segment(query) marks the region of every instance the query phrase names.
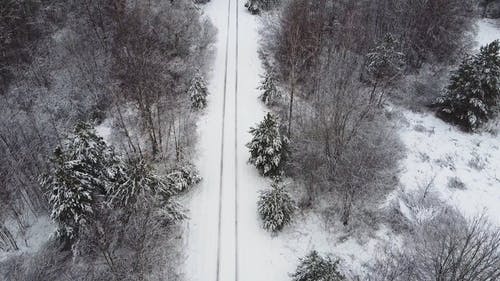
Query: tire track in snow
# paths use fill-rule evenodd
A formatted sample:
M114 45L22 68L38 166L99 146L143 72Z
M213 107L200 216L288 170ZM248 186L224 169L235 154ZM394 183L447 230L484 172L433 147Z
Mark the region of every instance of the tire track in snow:
M234 185L235 191L235 230L235 277L235 281L239 281L239 269L238 242L239 244L238 235L238 73L239 41L239 9L238 5L235 5L236 17L236 32L235 65L236 63L235 72L235 125L235 131L234 129L235 137L235 181Z
M222 202L223 180L224 156L224 141L225 125L226 105L227 87L229 51L230 23L230 18L231 4L232 0L228 0L228 7L227 20L226 31L225 70L224 79L223 102L222 119L221 142L221 149L220 172L219 194L218 225L217 251L216 266L216 280L219 281L220 279L220 271L221 249L221 239L222 217Z

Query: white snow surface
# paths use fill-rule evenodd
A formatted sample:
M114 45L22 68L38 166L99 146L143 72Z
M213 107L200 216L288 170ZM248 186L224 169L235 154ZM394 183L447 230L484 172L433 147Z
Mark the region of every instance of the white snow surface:
M56 226L54 222L47 216L41 216L34 219L28 218L29 227L28 225L25 233L21 233L17 225L14 221L10 221L6 223L6 227L11 231L14 237L19 248L19 251L8 252L4 252L0 251L0 262L6 258L24 253L35 253L41 248L44 243L46 243L55 232L56 230Z
M499 24L498 20L492 19L480 19L477 23L477 29L478 27L477 34L475 40L477 44L477 47L483 46L495 40L500 39Z
M466 216L470 218L484 213L490 218L491 222L500 226L500 143L497 136L486 133L478 133L474 134L466 133L428 113L413 113L408 111L403 113L407 122L400 132L400 136L407 149L407 157L402 163L403 170L400 176L400 181L405 193L433 181L432 190L438 193L440 199L455 207ZM464 189L459 189L448 186L448 182L455 177L464 184Z
M95 128L97 135L103 138L105 142L110 143L111 137L113 132L112 129L112 119L110 118L108 118L106 119L98 125Z

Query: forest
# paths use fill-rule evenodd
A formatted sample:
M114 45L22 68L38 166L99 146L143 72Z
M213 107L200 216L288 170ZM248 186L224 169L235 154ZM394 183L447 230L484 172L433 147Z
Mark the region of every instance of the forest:
M200 180L190 161L197 110L203 104L192 99L204 99L203 77L209 57L215 29L189 1L138 1L132 4L122 0L50 1L28 0L2 0L0 7L0 78L0 139L0 251L13 251L32 246L28 240L29 225L48 215L55 221L47 227L57 228L56 234L39 233L52 238L34 254L25 253L2 262L1 280L142 280L152 274L172 278L176 276L175 264L165 267L179 249L176 243L180 221L186 216L174 198ZM113 132L104 140L95 130L106 119Z
M490 281L500 280L500 142L500 0L149 0L0 0L0 280L17 281L179 280L372 281Z

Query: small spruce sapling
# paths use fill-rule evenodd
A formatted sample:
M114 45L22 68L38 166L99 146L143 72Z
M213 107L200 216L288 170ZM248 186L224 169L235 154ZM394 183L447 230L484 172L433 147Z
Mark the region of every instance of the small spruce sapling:
M191 100L191 104L192 108L196 110L200 110L204 109L207 105L207 101L208 91L205 81L201 74L196 74L194 78L192 79L191 84L188 90L188 94L189 94Z
M295 272L291 276L293 281L342 281L346 280L345 276L338 271L339 260L333 260L329 257L323 257L319 255L317 251L313 251L305 257L301 259L299 264Z
M256 166L256 167L262 175L271 177L283 175L283 167L288 155L288 138L280 133L280 124L278 117L269 113L268 113L262 122L258 124L257 128L251 128L250 131L253 137L251 141L246 146L249 148L251 156L249 162Z
M281 1L279 0L247 0L245 7L253 14L258 14L262 11L260 10L267 11L279 5Z
M261 85L257 88L262 91L260 98L262 102L269 106L276 102L276 100L280 98L282 96L281 95L276 86L276 81L274 77L270 74L268 72L264 78L261 83Z
M258 211L263 223L263 228L274 233L281 231L285 225L289 224L295 209L295 204L285 189L284 186L275 181L272 185L271 190L261 191L258 202Z
M173 168L168 172L167 179L171 189L175 191L176 194L183 192L187 190L194 185L200 182L201 178L196 168L192 165L188 163L179 163Z

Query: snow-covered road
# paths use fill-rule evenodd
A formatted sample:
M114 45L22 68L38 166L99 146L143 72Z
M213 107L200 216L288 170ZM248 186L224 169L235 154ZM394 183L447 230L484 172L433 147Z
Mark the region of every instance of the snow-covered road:
M264 117L264 108L259 102L257 89L261 67L257 52L258 46L257 19L245 10L243 2L235 0L212 0L204 8L207 15L218 30L215 59L209 82L210 95L208 108L198 125L199 138L197 166L204 180L194 193L189 203L190 219L186 230L187 258L184 270L186 280L194 281L227 280L265 280L272 276L266 274L265 268L269 268L269 260L265 259L267 244L260 240L270 239L268 234L260 229L256 209L257 191L265 187L266 183L253 168L246 163L249 155L244 145L250 138L248 129Z

